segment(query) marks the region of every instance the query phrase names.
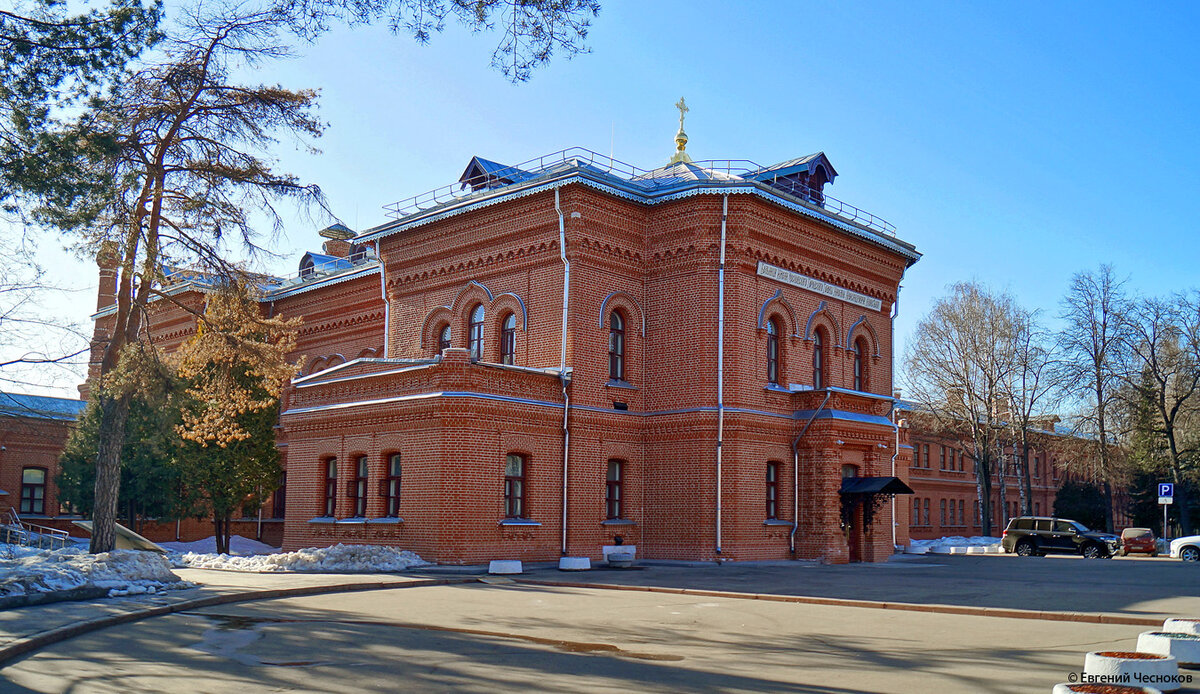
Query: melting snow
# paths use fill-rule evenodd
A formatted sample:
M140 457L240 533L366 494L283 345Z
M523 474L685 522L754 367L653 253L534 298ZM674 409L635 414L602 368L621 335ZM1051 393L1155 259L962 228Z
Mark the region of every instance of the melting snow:
M906 553L913 554L927 554L999 553L1001 549L1001 538L997 537L983 536L965 537L961 536L951 536L930 540L911 540ZM971 553L971 548L978 548Z
M189 552L172 558L176 567L215 569L249 572L317 572L358 573L382 573L403 571L409 568L429 564L413 552L385 546L339 544L332 547L303 549L292 552L249 556L234 556L223 554Z
M91 585L107 589L110 597L158 592L191 587L193 584L180 580L171 570L170 562L160 554L134 550L120 550L92 555L80 546L54 550L41 550L20 546L0 544L0 597L5 597L73 589Z
M230 555L254 555L275 553L279 552L279 548L238 535L232 535L230 539ZM157 544L170 552L181 553L216 554L216 540L214 535L210 537L192 542L161 542Z

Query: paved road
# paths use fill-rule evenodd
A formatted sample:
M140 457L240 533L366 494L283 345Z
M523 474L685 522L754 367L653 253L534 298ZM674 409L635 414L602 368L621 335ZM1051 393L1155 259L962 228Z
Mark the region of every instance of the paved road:
M606 570L572 573L544 570L529 572L528 578L599 583L608 583L901 602L1077 612L1106 612L1151 617L1190 615L1200 617L1200 565L1163 558L1120 558L1109 560L1086 560L1076 556L1022 557L1011 555L963 555L932 557L908 555L886 563L831 566L807 563L706 565L694 567L653 565L637 571Z
M10 692L116 693L178 691L243 694L247 691L450 691L473 692L526 691L923 692L1045 692L1079 668L1088 649L1133 648L1139 627L1052 622L781 603L670 594L476 583L472 584L285 599L219 607L145 621L63 642L4 669Z

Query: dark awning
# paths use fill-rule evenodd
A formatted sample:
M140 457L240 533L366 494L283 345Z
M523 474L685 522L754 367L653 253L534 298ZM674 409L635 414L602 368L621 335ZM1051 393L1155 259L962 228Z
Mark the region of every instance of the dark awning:
M839 491L842 494L914 494L913 490L897 477L886 476L888 477L857 477L843 478L841 487Z

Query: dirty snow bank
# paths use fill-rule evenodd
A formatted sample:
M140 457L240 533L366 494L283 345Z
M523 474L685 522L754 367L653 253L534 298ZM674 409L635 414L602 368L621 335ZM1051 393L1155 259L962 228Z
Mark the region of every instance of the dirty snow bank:
M986 536L975 536L971 537L957 536L951 536L930 540L911 540L906 552L912 554L927 554L997 553L1001 552L1001 538Z
M217 569L248 572L326 572L349 573L379 573L403 571L409 568L429 564L413 552L384 546L338 544L332 547L320 548L307 548L292 552L252 556L233 556L221 554L203 554L190 552L174 559L176 566L192 568Z
M157 544L172 553L216 554L216 539L214 535L207 538L191 542L161 542ZM251 555L277 553L279 548L238 535L232 535L230 539L230 554L237 555Z
M76 547L54 550L42 550L12 545L0 545L0 598L81 588L89 585L108 589L109 597L139 594L151 594L169 590L194 587L172 573L170 562L158 553L133 550L120 550L94 555L88 554L84 548Z

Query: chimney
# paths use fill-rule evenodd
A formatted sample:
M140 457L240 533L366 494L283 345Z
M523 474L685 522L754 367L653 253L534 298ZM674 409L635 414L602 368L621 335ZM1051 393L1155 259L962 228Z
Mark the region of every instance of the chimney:
M326 255L342 258L349 258L353 245L350 240L356 236L355 232L341 224L334 224L318 232L320 236L327 239L323 244L323 250Z
M96 261L99 268L99 282L96 309L98 311L116 304L117 272L119 261L118 245L112 241L103 241L96 256Z

